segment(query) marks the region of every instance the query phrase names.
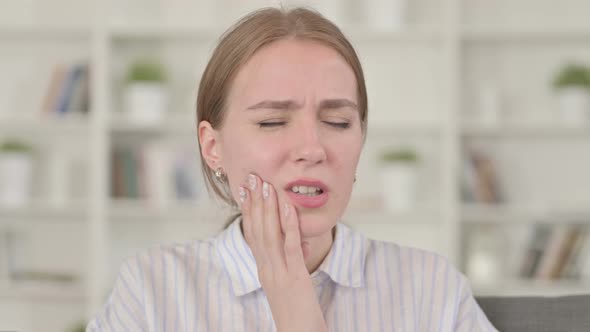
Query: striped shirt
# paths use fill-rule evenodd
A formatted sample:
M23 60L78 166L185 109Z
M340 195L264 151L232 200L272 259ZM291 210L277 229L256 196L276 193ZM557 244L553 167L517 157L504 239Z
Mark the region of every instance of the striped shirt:
M216 237L180 245L158 247L126 260L121 269L113 290L105 306L88 325L87 331L276 331L268 302L259 282L254 258L241 232L239 218ZM369 239L340 222L336 227L334 243L320 267L310 275L329 331L496 331L479 307L473 296L467 279L443 257L427 251Z

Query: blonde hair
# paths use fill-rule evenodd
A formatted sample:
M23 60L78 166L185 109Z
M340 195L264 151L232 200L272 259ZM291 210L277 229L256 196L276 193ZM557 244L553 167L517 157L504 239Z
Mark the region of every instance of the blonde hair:
M253 12L245 16L223 34L211 57L202 76L199 86L196 106L197 118L197 126L202 121L208 121L214 129L219 129L223 125L226 101L233 79L242 65L246 63L258 49L272 42L290 38L316 41L335 50L345 59L352 69L356 78L357 88L358 107L360 115L362 132L366 134L367 118L367 96L364 76L360 62L353 47L337 26L317 12L304 8L283 9L275 8L265 8ZM209 192L213 191L218 197L231 206L236 207L227 181L217 179L214 174L215 170L210 169L205 160L201 157L202 172ZM202 153L200 143L198 150Z

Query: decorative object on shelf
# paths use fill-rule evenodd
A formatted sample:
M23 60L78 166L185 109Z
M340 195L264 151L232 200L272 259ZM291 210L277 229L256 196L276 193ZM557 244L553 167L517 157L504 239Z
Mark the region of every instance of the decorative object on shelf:
M406 211L412 208L416 202L417 181L418 165L419 159L417 154L412 148L401 148L397 149L391 149L383 152L380 159L381 163L381 168L382 190L384 207L388 211L396 213Z
M20 207L25 206L30 202L31 194L31 186L33 171L32 147L27 144L14 140L4 142L0 146L0 205L8 207Z
M141 59L135 61L131 66L127 75L127 85L125 88L125 110L129 118L134 124L143 125L152 125L156 124L162 120L166 111L168 104L168 93L165 85L166 77L165 71L163 66L160 62L153 60Z
M499 281L504 270L503 261L504 257L502 237L499 230L491 225L486 224L482 224L469 233L466 266L466 272L469 278L474 284L481 285L492 285Z
M405 23L406 10L407 6L407 0L370 0L363 2L365 7L367 23L370 28L377 31L400 31L403 27Z
M573 126L586 125L590 117L590 69L584 65L576 64L568 64L560 70L552 83L557 92L559 112L562 122L567 125Z

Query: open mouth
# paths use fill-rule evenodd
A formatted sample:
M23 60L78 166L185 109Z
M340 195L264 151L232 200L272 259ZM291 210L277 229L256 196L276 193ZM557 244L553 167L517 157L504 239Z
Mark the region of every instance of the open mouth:
M305 196L312 197L320 195L324 192L321 188L312 186L293 186L290 191L299 195L303 195Z

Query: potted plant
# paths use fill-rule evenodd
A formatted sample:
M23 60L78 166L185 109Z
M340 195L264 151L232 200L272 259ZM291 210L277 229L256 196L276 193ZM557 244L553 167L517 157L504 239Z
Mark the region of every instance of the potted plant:
M393 212L400 212L407 211L415 205L417 184L417 178L419 158L417 154L413 149L407 148L395 148L384 151L380 156L382 187L383 201L386 210Z
M152 125L161 121L167 107L168 99L168 94L165 85L166 77L163 65L157 61L144 59L134 61L129 69L126 80L125 97L125 107L130 120L134 123L142 125Z
M0 144L0 205L10 207L22 207L29 203L31 194L31 183L33 167L32 152L32 148L26 144L15 140L11 140Z
M564 123L570 125L581 125L587 122L590 110L590 70L585 66L577 64L569 64L562 68L556 76L553 82L553 86L557 92L558 100L558 105L561 118Z

